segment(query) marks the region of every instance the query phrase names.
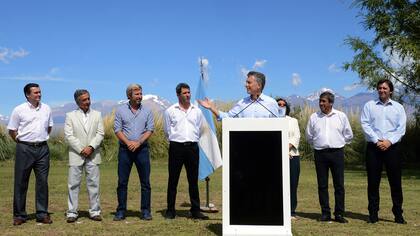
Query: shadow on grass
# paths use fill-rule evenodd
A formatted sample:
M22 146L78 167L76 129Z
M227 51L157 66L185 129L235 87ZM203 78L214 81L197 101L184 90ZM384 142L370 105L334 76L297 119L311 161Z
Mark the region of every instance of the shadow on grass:
M209 224L207 227L207 229L214 233L215 234L220 236L221 234L222 236L222 224L220 223L215 223L213 224Z
M321 214L319 213L312 213L300 212L296 212L296 215L299 217L313 220L317 221L321 216Z
M178 217L191 218L190 211L188 210L176 210L176 217ZM159 213L164 217L165 217L166 209L162 210L155 211L157 212L155 213Z
M140 215L140 211L127 210L125 213L125 217L136 217L140 218L141 214ZM115 217L116 212L115 211L110 213L112 214L110 215L114 215ZM89 217L89 213L87 212L86 211L87 217ZM80 216L80 213L79 214Z

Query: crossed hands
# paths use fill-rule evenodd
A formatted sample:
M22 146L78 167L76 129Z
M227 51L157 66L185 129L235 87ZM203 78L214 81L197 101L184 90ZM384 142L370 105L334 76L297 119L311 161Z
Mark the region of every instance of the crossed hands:
M378 143L377 141L376 145L381 151L385 151L393 144L388 140L378 140Z
M90 146L86 146L88 147L83 148L80 154L86 158L90 156L93 152L95 150Z
M138 148L140 147L142 143L140 142L142 141L127 141L126 146L127 144L127 149L128 147L129 151L133 152Z

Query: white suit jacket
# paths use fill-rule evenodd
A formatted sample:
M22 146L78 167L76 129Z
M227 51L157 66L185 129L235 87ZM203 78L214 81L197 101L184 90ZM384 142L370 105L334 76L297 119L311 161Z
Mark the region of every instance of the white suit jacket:
M100 149L100 145L104 137L104 129L102 117L100 112L90 109L88 119L85 127L83 119L84 114L82 110L78 109L67 113L66 116L64 130L65 139L69 146L69 166L78 166L83 165L85 161L85 157L80 154L84 147L88 146L92 146L94 149L94 151L88 158L92 159L92 163L99 164L101 163Z

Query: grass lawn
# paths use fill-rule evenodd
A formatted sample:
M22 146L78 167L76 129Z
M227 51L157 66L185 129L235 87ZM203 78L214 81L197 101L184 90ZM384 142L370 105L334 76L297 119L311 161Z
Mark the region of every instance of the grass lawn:
M83 184L80 198L80 217L77 223L73 224L66 223L64 214L67 207L67 162L51 162L49 185L50 193L49 208L54 223L50 225L40 225L35 222L34 215L34 178L32 174L27 199L27 211L30 216L30 221L20 226L12 226L13 170L13 162L0 162L0 190L1 194L0 209L0 234L5 235L216 235L222 235L222 213L208 214L211 220L205 221L195 221L187 218L189 207L188 186L184 170L178 187L177 206L177 218L171 221L165 220L163 214L166 207L167 163L162 160L153 160L151 181L152 185L152 205L153 221L143 221L139 219L139 181L134 167L130 181L128 201L128 216L125 221L119 222L112 221L117 202L116 195L117 175L115 162L106 163L101 166L101 202L104 220L100 222L94 222L88 219L88 208L86 188ZM321 223L316 221L320 214L314 165L310 162L302 162L298 198L298 220L292 223L292 230L294 235L420 235L420 171L405 171L403 179L404 201L404 215L409 224L401 225L393 223L390 195L387 180L383 178L381 189L381 201L380 222L374 225L370 225L365 222L367 218L366 176L364 169L346 168L345 182L346 192L346 214L349 224L327 223ZM211 202L221 209L222 195L221 168L211 178ZM200 184L201 202L205 202L205 186L204 182ZM330 205L334 205L332 186L330 186Z

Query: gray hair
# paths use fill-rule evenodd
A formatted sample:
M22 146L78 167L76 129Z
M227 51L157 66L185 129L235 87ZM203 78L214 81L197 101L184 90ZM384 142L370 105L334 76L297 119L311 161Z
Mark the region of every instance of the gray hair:
M134 83L130 84L129 84L126 90L126 94L128 99L132 96L133 91L138 90L142 90L142 89L141 85Z
M84 89L77 89L74 93L74 99L77 105L79 105L79 98L80 96L85 94L89 94L88 90Z
M265 81L266 79L264 74L256 71L250 71L247 75L247 77L254 76L254 79L255 77L257 83L260 85L261 89L261 91L263 90L265 85Z
M329 91L326 91L320 94L320 99L324 97L328 99L329 103L332 103L333 105L335 98L334 94Z

